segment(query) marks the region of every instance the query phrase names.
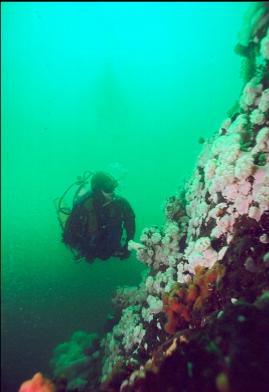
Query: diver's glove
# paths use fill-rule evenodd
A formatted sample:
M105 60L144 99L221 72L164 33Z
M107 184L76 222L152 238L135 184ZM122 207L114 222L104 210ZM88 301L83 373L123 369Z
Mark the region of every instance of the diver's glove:
M130 256L131 252L128 249L128 243L124 245L117 253L118 256L121 260L126 259Z
M131 253L128 249L127 250L126 249L121 257L120 255L120 258L121 260L126 259L128 259Z

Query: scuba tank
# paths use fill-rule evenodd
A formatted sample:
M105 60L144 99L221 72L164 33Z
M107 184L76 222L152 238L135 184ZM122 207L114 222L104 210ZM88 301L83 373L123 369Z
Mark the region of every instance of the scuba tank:
M74 206L79 197L82 190L89 182L90 177L94 174L90 171L85 171L82 176L78 176L76 181L71 184L64 192L61 197L55 199L54 202L56 210L57 217L62 231L64 234L65 227L67 220L71 214ZM71 189L74 189L75 185L77 188L73 196L72 207L68 207L64 206L67 197L70 193ZM71 248L71 251L74 257L74 260L79 262L83 258L78 254L76 253L74 249Z
M69 186L64 192L61 197L55 199L54 202L56 210L57 217L62 230L64 230L65 224L69 216L72 212L72 210L82 190L89 182L90 177L94 174L90 171L86 171L81 175L83 176L78 176L76 181ZM76 187L74 186L78 186L73 196L72 208L63 206L67 196L68 195L69 195L72 188Z

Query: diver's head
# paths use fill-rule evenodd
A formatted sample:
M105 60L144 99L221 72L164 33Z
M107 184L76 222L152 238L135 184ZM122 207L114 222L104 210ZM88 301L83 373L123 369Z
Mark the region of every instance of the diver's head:
M97 191L101 191L105 193L106 194L112 194L117 186L118 186L118 184L117 180L113 178L110 174L103 172L99 171L101 172L97 172L92 176L91 181L91 187L93 192Z

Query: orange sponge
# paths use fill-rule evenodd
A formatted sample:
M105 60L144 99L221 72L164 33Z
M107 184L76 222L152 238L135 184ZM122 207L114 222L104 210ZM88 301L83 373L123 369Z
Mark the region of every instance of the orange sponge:
M54 385L50 380L46 378L39 372L33 376L33 378L22 383L20 387L19 392L55 392L56 390Z

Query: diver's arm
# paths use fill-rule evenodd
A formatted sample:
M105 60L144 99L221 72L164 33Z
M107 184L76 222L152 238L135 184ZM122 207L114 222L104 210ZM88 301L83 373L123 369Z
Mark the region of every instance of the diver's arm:
M135 214L131 206L127 200L123 199L123 219L124 225L126 232L127 236L126 241L128 244L128 241L133 239L135 235L136 226L135 225Z
M129 240L133 239L135 234L135 215L133 210L129 203L126 199L121 198L121 203L122 219L125 231L126 231L126 241L124 245L122 246L121 250L121 254L119 257L121 260L126 259L130 256L131 252L128 249L128 244Z

